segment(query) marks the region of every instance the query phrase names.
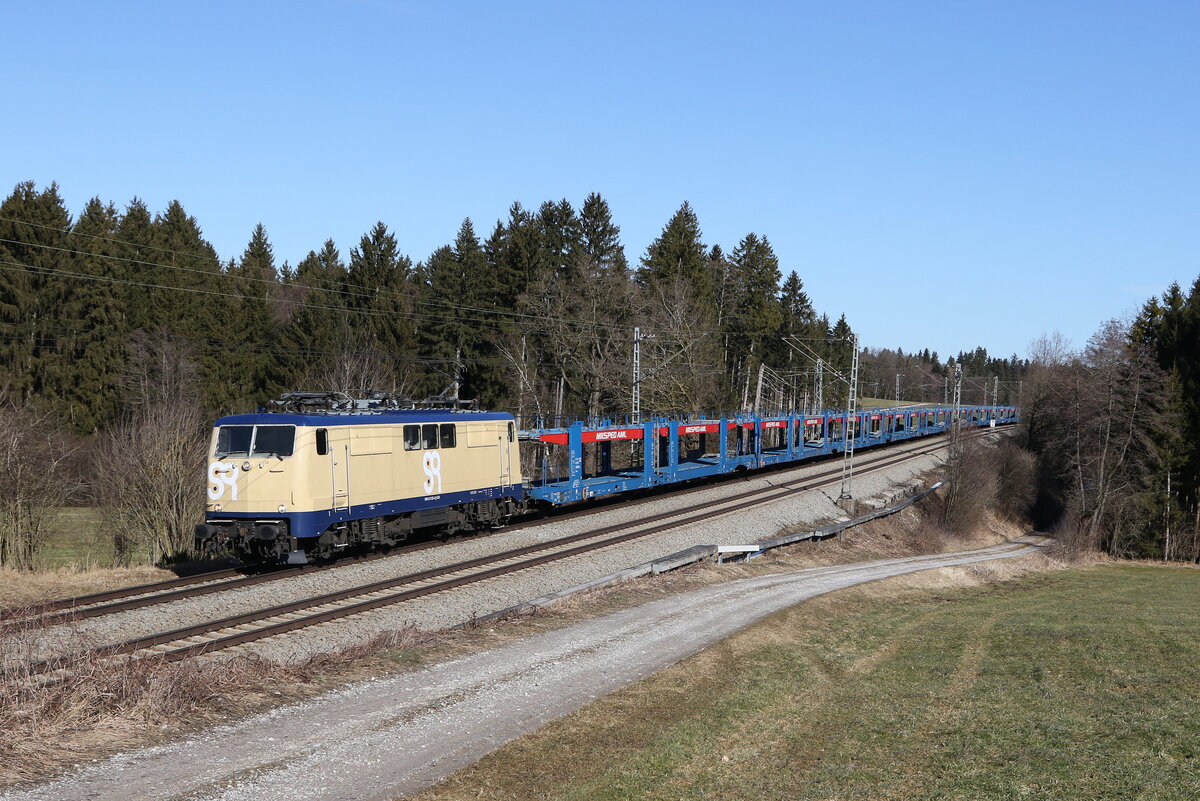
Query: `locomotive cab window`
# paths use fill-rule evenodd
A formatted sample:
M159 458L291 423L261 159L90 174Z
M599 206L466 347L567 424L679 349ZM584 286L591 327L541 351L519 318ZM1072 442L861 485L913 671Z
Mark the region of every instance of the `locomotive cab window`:
M221 459L228 457L249 457L253 435L253 426L220 426L215 453L216 458Z
M272 457L289 457L293 455L295 434L295 427L288 425L268 425L246 426L223 426L219 427L215 456L219 459L230 457L249 457L253 458Z
M454 424L442 424L440 427L440 440L442 448L454 448L456 443L456 433Z
M328 431L324 428L318 428L316 431L316 450L318 455L327 455L329 451L328 442Z
M509 422L507 427L508 431L508 441L512 443L515 439L515 423Z
M255 427L251 456L256 457L272 456L287 457L293 455L295 432L295 426L269 425L260 425Z
M438 449L438 425L434 424L425 424L422 427L423 448L428 449Z
M421 445L420 427L416 425L405 425L403 429L403 446L405 451L410 451L419 450Z

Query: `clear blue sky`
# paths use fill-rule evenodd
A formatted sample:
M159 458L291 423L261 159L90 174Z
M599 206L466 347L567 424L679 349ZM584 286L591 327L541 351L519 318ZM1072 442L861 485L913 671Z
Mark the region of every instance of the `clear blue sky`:
M345 254L377 219L386 222L415 261L450 240L467 215L485 236L514 199L528 206L565 197L578 206L591 190L607 197L634 261L684 199L693 203L708 243L730 249L750 230L770 237L786 271L798 271L819 310L847 316L867 345L952 352L982 344L995 354L1021 353L1042 330L1058 329L1080 345L1105 318L1127 313L1174 280L1190 284L1200 270L1200 2L699 3L351 2L5 3L0 39L4 60L4 117L0 124L0 193L22 180L57 181L74 213L94 194L123 206L136 194L156 210L179 198L224 258L240 254L255 223L265 224L279 260L295 263L331 236Z

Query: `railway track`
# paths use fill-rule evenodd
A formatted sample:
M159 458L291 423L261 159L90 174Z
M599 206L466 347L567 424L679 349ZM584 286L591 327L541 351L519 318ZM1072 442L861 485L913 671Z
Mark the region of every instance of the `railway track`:
M630 522L615 524L470 560L335 591L263 609L96 648L77 657L55 659L32 665L29 672L47 682L70 675L73 661L88 657L106 659L129 655L175 661L236 646L532 568L779 500L791 494L837 483L841 476L840 466L808 477L764 488L756 488L718 500L704 508L663 512ZM872 472L926 456L946 447L943 442L899 453L875 453L870 462L857 466L860 473Z
M393 548L387 551L343 558L332 564L260 569L253 565L207 572L167 580L50 601L28 606L0 609L0 635L33 627L58 625L205 595L253 586L344 566L399 556L442 545L444 540L420 542ZM519 531L546 524L594 514L619 501L624 507L637 506L660 499L663 493L653 492L645 496L601 501L583 508L552 513L540 518L518 522L501 529L506 532ZM670 494L677 497L699 492L714 486L712 481L702 481L695 485L675 488ZM478 532L466 535L477 539L495 532ZM796 469L796 463L775 466L779 469ZM940 441L944 434L918 443L924 445L931 441ZM722 481L732 481L735 476L723 476ZM887 456L887 451L877 454L880 458Z
M402 552L410 552L438 546L440 542L424 542L389 551L348 557L335 564L271 568L256 571L245 567L206 572L184 577L57 600L29 606L0 610L0 634L36 626L56 625L231 590L294 577L302 573L309 574L335 568L342 565L355 564L395 556Z
M0 609L0 634L36 626L49 626L97 617L210 594L248 587L345 566L395 557L443 545L447 542L466 537L478 539L500 531L471 532L444 540L424 541L369 554L342 557L336 563L260 569L253 565L206 572L167 580L49 601L31 605ZM501 530L513 531L596 512L598 508L591 507L543 518L514 524Z

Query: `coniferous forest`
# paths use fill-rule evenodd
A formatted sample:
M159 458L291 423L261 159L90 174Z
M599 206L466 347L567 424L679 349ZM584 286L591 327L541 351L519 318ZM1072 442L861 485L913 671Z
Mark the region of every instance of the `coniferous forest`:
M696 212L685 201L642 255L630 261L612 211L600 195L546 202L534 210L515 203L487 230L468 219L431 254L408 254L385 222L377 222L354 243L317 242L298 263L279 262L263 225L253 226L243 252L226 260L205 240L201 224L177 201L155 210L136 198L121 206L95 197L75 214L66 207L56 185L19 184L0 206L0 380L10 455L0 469L24 470L20 454L37 450L54 468L56 490L26 476L27 500L61 497L109 506L157 481L199 487L191 462L213 416L260 408L284 391L389 392L410 398L457 397L513 412L526 423L553 417L617 418L630 412L635 330L640 336L642 413L673 414L710 410L814 408L816 358L833 371L848 373L853 329L846 318L818 310L798 273L781 265L767 235L753 231L735 243L706 243ZM1200 283L1149 302L1136 322L1110 325L1079 353L1050 345L1027 358L995 358L981 348L942 358L936 352L862 348L860 394L875 398L941 402L949 396L955 364L963 368L963 403L1019 403L1028 408L1027 445L1042 458L1044 505L1088 528L1099 547L1147 555L1167 552L1157 522L1173 520L1177 532L1186 530L1200 494ZM124 513L113 529L133 532L125 546L160 556L186 549L195 509L165 502L163 508ZM0 564L27 566L37 536L0 537ZM1128 445L1093 482L1088 448L1123 435ZM149 476L134 451L183 454L175 474ZM845 402L846 386L827 377L821 401L829 409ZM1112 409L1129 413L1104 432L1089 431ZM1186 544L1173 557L1195 559L1197 516ZM1117 491L1138 499L1113 518ZM1091 395L1081 389L1080 376L1096 377Z
M242 254L223 262L179 201L157 212L135 198L123 208L96 198L73 217L53 185L42 189L25 182L0 205L0 316L6 394L42 401L76 434L92 434L119 420L164 360L174 361L209 415L251 410L289 390L388 391L416 399L440 393L458 380L460 397L525 415L615 416L629 412L634 328L642 330L643 409L655 414L742 407L747 394L759 394L759 365L767 365L764 408L803 402L804 370L813 368L812 357L786 344L786 337L800 338L835 370L848 369L850 324L817 312L796 271L784 276L768 237L750 233L728 250L704 243L699 219L685 202L632 266L606 200L593 193L576 209L568 200L548 201L532 212L515 202L487 233L465 219L451 241L419 260L405 253L386 223L378 222L347 250L326 239L295 265L277 262L266 229L256 225ZM891 398L895 372L907 370L900 395L906 400L941 400L953 357L942 364L936 354L881 350L864 367L864 392ZM1012 401L1023 361L992 358L981 348L957 357L979 382L964 399L981 403L984 378L1000 376L1002 401ZM830 381L824 401L833 406L845 392Z

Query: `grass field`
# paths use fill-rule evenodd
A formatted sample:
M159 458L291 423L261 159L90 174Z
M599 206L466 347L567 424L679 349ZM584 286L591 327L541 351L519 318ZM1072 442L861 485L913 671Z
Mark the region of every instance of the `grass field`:
M507 746L421 795L421 799L1004 799L1196 799L1200 787L1200 569L1102 565L948 593L911 596L901 603L868 585L794 607L665 672L610 696Z
M50 526L45 544L35 557L36 567L41 570L52 570L60 568L88 569L98 567L111 567L113 563L113 550L111 533L107 529L101 510L93 507L64 507L59 509Z
M54 598L59 598L144 583L171 577L171 572L150 566L145 554L134 553L131 566L113 569L114 554L111 532L101 510L93 507L64 507L56 510L49 524L44 544L34 557L34 571L17 572L7 568L0 568L0 607L19 606Z

